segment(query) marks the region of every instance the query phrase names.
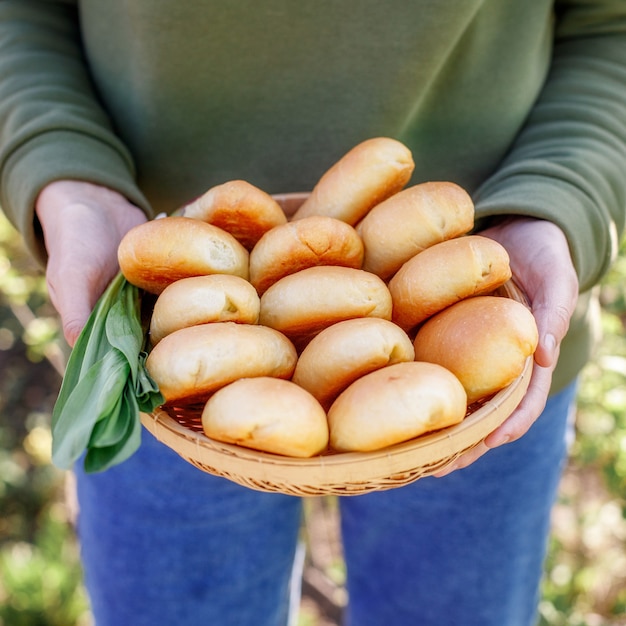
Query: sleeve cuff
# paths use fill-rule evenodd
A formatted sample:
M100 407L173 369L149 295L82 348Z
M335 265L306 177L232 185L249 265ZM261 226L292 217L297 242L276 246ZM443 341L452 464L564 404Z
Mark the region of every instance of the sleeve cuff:
M568 241L573 262L579 278L581 291L593 286L604 273L617 253L619 246L618 231L610 216L598 208L597 200L588 196L580 189L563 180L551 178L548 184L542 175L517 173L483 188L476 197L476 224L488 223L489 217L507 215L519 215L543 219L557 224L563 231Z
M21 146L10 155L6 161L0 182L0 202L4 213L22 235L29 251L40 264L45 265L47 257L41 234L38 229L34 209L38 194L46 185L56 180L79 180L104 186L119 192L144 211L148 217L153 217L151 207L135 182L132 163L111 146L97 138L69 131L50 131L36 137Z

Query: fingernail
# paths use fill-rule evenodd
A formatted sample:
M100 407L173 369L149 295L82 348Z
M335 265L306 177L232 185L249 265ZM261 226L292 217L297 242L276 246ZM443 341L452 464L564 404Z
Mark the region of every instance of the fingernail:
M507 443L511 440L509 435L501 435L503 436L496 437L492 439L490 439L489 444L489 448L493 448L498 447Z
M550 333L545 336L544 343L546 350L552 355L554 355L556 348L556 339L554 335Z

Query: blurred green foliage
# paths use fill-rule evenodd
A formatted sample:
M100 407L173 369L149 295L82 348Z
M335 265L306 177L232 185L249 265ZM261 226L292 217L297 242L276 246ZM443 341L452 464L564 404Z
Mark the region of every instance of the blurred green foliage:
M576 421L576 437L572 447L569 464L561 484L559 500L554 512L552 536L544 586L544 598L541 605L541 626L620 626L626 624L626 303L626 247L622 246L621 253L601 285L600 297L603 335L596 354L581 375Z
M86 626L91 623L86 595L82 586L78 546L72 524L72 512L65 495L65 475L50 464L49 418L59 385L60 333L58 322L48 300L44 277L23 249L22 242L0 214L0 363L3 373L0 383L0 626ZM602 316L604 335L597 354L582 374L575 439L554 512L554 520L541 606L541 626L626 626L626 332L626 248L601 285ZM300 623L315 626L317 621L303 614Z
M57 318L49 302L43 274L26 253L19 237L2 216L0 220L0 366L3 374L0 378L0 626L87 626L90 622L88 603L84 592L77 544L65 495L65 475L50 464L50 415L61 378L50 362L60 366L62 359Z

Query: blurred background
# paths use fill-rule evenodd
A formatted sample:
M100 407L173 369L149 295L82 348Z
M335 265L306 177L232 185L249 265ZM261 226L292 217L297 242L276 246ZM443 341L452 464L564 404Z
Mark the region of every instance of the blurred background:
M42 272L28 257L17 234L0 213L0 626L88 626L92 624L82 582L78 548L72 526L72 507L67 486L72 477L50 465L50 416L61 380L63 363L58 322L48 300ZM584 372L580 387L576 437L553 516L553 529L540 609L542 626L626 626L626 332L626 246L601 287L604 334L599 350ZM338 626L346 598L335 502L332 498L307 498L301 557L304 561L303 592L298 626Z

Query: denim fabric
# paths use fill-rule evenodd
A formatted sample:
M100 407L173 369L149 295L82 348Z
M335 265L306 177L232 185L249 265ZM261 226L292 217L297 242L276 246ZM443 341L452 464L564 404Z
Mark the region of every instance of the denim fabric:
M78 524L86 582L97 626L284 626L287 622L289 585L301 518L301 503L298 498L249 490L224 479L205 474L183 460L146 433L140 451L128 461L101 474L89 475L78 472L77 485L80 510Z
M350 604L347 618L349 626L423 626L451 624L466 626L529 626L533 624L553 502L566 453L567 419L575 393L574 385L550 400L542 416L523 439L492 451L471 466L441 479L428 478L399 489L341 499L342 527L349 579ZM80 509L79 530L86 581L97 626L284 626L287 622L290 579L301 519L301 501L295 497L257 492L200 472L146 434L140 451L124 464L99 474L87 475L76 469Z
M443 626L530 626L535 623L539 589L550 524L550 515L567 451L568 425L575 390L572 386L551 399L541 417L526 435L517 441L492 450L470 466L441 479L426 478L404 488L371 494L367 497L346 499L342 503L342 525L348 572L350 603L347 626Z

